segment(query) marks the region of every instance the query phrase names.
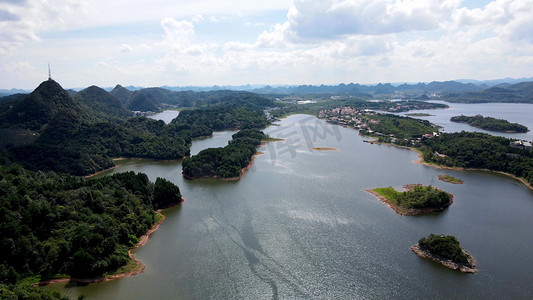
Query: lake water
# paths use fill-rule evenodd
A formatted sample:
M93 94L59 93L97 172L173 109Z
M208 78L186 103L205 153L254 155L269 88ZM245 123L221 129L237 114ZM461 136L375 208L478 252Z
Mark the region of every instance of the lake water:
M449 103L442 101L430 101L437 103L442 103L451 107L447 109L411 111L399 114L404 115L414 113L428 113L434 116L422 117L412 117L428 120L433 123L443 127L444 132L473 131L486 133L517 139L533 140L533 114L533 104L527 104L511 103L507 104L499 103L476 104ZM486 117L492 117L506 120L513 123L518 123L531 129L526 133L501 133L488 131L468 125L464 123L457 123L449 121L451 117L461 115L472 116L480 114Z
M355 130L329 124L308 115L293 115L264 130L272 136L286 138L284 142L273 142L258 148L265 153L255 158L254 164L239 181L229 182L207 179L191 181L182 178L180 162L159 162L127 160L107 174L132 170L146 173L152 181L162 176L177 184L186 200L182 206L165 210L166 219L146 245L135 251L135 255L147 266L145 272L137 276L85 286L54 284L47 287L59 290L73 298L83 294L89 299L359 299L472 298L498 299L507 298L530 298L533 293L533 234L533 192L516 180L490 172L441 170L414 163L418 158L417 153L405 149L365 143ZM364 189L389 186L398 187L412 183L431 184L455 195L454 204L442 213L423 216L400 216ZM479 273L472 275L458 272L421 258L410 251L409 247L430 233L455 235L466 249L477 258ZM221 132L213 138L193 142L193 149L199 142L204 147L223 147L231 137L232 132ZM466 181L464 185L453 185L437 180L439 174L448 174ZM314 151L311 147L335 147L337 151ZM532 116L533 106L527 106Z

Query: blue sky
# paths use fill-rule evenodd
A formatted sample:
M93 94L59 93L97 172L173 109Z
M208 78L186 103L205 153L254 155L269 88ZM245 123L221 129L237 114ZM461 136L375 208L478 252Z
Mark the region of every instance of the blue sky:
M438 81L466 78L482 80L487 79L533 77L533 0L284 0L257 1L227 0L154 0L150 1L100 0L0 0L0 88L16 88L31 89L47 78L47 63L52 64L52 77L66 88L95 85L106 87L117 85L160 86L268 84L321 84Z

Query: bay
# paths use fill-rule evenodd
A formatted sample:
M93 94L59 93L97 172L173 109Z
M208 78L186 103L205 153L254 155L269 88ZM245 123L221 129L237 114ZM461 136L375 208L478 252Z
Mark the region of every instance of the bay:
M56 284L46 287L59 290L73 298L83 294L89 299L143 299L150 298L173 299L307 299L459 298L529 298L533 292L533 258L529 255L533 245L533 223L533 192L514 179L491 172L442 170L414 163L418 158L417 153L406 149L365 143L355 130L329 124L309 115L293 115L264 130L273 137L284 137L285 141L269 143L258 148L263 154L256 157L253 165L239 181L228 182L211 179L185 180L181 174L181 162L125 161L107 174L132 170L146 173L152 181L161 176L179 185L186 202L182 206L164 210L166 219L146 245L135 251L135 255L147 266L145 272L137 276L90 285ZM399 216L364 189L391 186L399 188L410 183L431 184L455 195L455 203L442 213L415 217ZM479 274L471 275L457 272L420 258L408 248L429 233L454 234L478 261ZM234 132L223 132L212 138L194 141L192 145L203 143L202 147L224 146ZM439 174L448 174L466 181L464 185L453 185L437 180ZM333 147L334 151L314 151L312 147Z

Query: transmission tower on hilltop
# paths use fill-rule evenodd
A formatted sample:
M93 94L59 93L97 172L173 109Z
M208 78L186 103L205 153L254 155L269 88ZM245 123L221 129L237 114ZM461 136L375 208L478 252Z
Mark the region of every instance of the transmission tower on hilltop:
M51 74L51 70L49 62L48 65L48 71L49 75L48 80L51 81L52 79Z

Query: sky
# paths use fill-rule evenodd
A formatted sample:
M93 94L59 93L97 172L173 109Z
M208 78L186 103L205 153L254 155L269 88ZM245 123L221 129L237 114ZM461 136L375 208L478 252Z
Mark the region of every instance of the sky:
M492 79L533 77L533 0L265 0L153 0L147 1L133 0L0 0L0 89L32 89L48 78L48 64L52 65L52 77L65 88L78 88L91 86L112 87L117 84L141 86L192 86L267 84L271 85L408 82L422 82L467 79L487 80Z

